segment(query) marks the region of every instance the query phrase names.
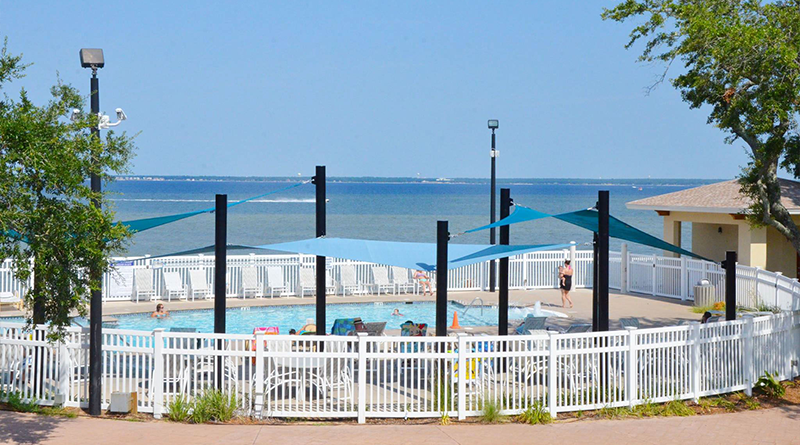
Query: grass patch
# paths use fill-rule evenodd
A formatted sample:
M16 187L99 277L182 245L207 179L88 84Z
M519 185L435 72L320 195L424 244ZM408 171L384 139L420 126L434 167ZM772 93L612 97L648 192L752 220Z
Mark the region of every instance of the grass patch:
M638 417L654 417L659 415L661 411L661 407L647 400L642 404L636 406L631 409L632 413Z
M445 412L443 412L440 417L439 424L443 426L445 426L450 425L451 421L450 416Z
M691 416L695 415L695 411L684 403L683 401L673 400L664 405L661 411L661 415L666 416L678 416L682 417Z
M723 397L718 397L711 400L711 405L713 406L722 408L729 412L736 412L736 404L733 402Z
M620 419L625 418L631 416L635 416L634 412L628 407L618 407L614 408L608 407L604 407L597 411L597 415L604 418L609 419Z
M498 423L507 420L505 416L501 414L501 407L498 401L494 400L486 401L484 400L481 412L480 418L481 422L486 423Z
M172 421L179 422L185 422L189 420L191 415L192 405L188 400L185 395L181 394L169 401L168 408L167 418Z
M549 412L544 407L541 402L536 402L527 408L524 412L519 415L518 420L522 423L526 423L531 425L542 424L548 424L552 422L552 418Z

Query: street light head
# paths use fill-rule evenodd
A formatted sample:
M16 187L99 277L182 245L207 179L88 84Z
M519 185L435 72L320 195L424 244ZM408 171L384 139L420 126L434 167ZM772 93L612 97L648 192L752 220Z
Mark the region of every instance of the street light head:
M493 130L498 128L499 126L499 120L495 120L488 120L488 128Z
M116 108L116 112L117 118L119 121L122 121L127 119L127 117L123 110L120 108Z
M81 67L86 68L90 68L95 69L104 67L104 58L102 49L96 49L84 48L80 50Z

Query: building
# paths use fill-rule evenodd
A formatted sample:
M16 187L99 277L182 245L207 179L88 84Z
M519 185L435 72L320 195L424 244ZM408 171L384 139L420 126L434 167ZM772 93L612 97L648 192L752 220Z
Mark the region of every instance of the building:
M736 180L731 180L629 202L626 206L631 209L656 211L664 219L663 239L680 247L682 223L691 223L692 245L686 248L699 255L718 261L723 260L727 250L737 250L739 264L759 267L767 270L783 272L785 276L796 278L800 275L800 257L785 237L772 227L752 228L744 217L751 200L739 193L740 187ZM800 182L779 178L781 189L781 201L792 216L795 223L800 224Z

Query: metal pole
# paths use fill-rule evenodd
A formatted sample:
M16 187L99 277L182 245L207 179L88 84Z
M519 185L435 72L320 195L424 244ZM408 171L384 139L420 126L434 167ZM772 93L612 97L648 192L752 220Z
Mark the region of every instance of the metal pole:
M437 279L436 290L436 335L442 337L447 336L447 304L448 246L449 236L448 221L437 221L437 241L436 274Z
M98 269L94 269L89 272L93 281L98 284L98 289L91 290L90 303L90 331L89 342L90 346L89 387L89 415L101 415L102 379L102 289L102 272ZM99 99L99 82L96 71L93 67L90 85L91 111L95 118L100 113ZM90 179L91 191L99 195L101 191L101 181L100 176L93 172ZM99 129L96 125L91 130L92 138L99 143ZM101 205L99 199L93 198L92 203L95 208L100 209Z
M726 251L726 259L723 264L725 271L725 304L726 320L736 320L736 273L737 251Z
M592 273L592 330L595 332L599 330L598 326L599 314L598 285L598 233L593 231L593 250Z
M317 335L326 335L326 256L316 256L316 317ZM316 173L312 181L316 186L316 237L324 237L326 234L326 170L325 166L316 166Z
M227 195L223 194L217 194L215 201L215 249L214 292L214 332L218 334L226 334L226 272L227 260L226 256L227 240ZM217 360L216 373L216 388L221 391L223 387L223 381L222 377L223 373L223 360ZM217 349L222 349L222 343L220 339L217 342Z
M498 330L498 335L508 335L508 312L509 290L509 257L502 257L499 262L499 307ZM511 204L510 189L506 188L501 188L500 207L500 219L509 217ZM508 224L500 228L500 237L499 241L500 245L509 245L510 241L510 229Z
M496 179L495 172L496 162L495 139L495 129L492 129L491 142L491 178L490 183L491 187L490 196L490 223L494 223L496 214ZM495 292L496 270L495 260L490 261L489 280L489 288L490 292ZM490 228L490 244L495 245L495 228Z
M599 191L598 214L599 219L598 226L598 256L599 258L597 271L598 275L597 281L598 287L598 308L599 310L598 331L609 331L609 191Z

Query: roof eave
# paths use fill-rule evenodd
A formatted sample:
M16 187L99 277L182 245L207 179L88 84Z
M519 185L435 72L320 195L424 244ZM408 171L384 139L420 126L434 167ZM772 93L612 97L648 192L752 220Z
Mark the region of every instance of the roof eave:
M701 207L657 205L650 205L630 203L626 203L626 208L633 210L671 211L677 212L698 213L731 214L742 214L746 212L747 208L725 207ZM790 208L786 210L792 215L800 215L800 208Z

